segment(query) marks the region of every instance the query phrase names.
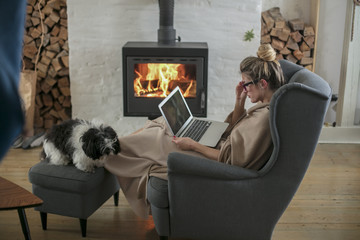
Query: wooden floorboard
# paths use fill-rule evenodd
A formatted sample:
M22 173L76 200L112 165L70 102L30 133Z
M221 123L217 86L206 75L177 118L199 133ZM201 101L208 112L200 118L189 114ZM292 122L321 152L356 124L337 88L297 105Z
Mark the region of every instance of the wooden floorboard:
M360 145L352 144L319 144L312 161L302 183L292 201L276 226L272 240L360 240ZM120 194L120 200L118 208L113 205L113 199L110 199L88 219L87 239L100 239L153 240L158 239L152 219L144 220L134 214L122 194ZM82 239L78 219L48 214L48 230L43 231L41 227L40 216L38 212L32 209L26 209L32 239L47 239L51 240L76 239ZM38 162L41 148L36 148L31 150L11 149L0 165L0 175L30 191L31 185L28 180L28 169ZM16 210L0 211L0 240L24 239Z

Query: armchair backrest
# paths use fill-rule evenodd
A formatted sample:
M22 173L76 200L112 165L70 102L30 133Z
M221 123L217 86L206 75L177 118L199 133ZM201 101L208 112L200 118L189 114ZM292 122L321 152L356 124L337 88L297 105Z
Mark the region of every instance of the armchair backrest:
M303 159L299 162L305 163L304 158L306 154L306 159L308 165L314 152L323 125L326 112L331 99L331 89L328 83L319 76L298 65L285 60L279 60L284 73L286 84L275 92L270 103L270 125L272 138L274 145L273 153L269 161L260 171L262 175L269 171L272 167L274 163L281 163L285 153L287 158L293 156L292 161L286 161L289 167L295 163L296 159Z
M267 163L259 172L263 179L269 189L264 189L265 199L274 199L271 203L267 201L269 209L275 213L272 217L275 223L276 223L291 201L301 182L312 158L322 129L326 112L331 99L331 89L328 83L316 74L302 67L285 60L280 61L287 83L275 92L270 103L270 125L274 148L272 155ZM281 204L276 204L275 210L273 204L278 201Z

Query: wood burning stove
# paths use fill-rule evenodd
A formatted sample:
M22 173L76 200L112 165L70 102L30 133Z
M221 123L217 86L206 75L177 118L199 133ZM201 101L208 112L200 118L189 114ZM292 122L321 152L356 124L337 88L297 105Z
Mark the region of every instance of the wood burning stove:
M142 116L155 117L161 115L157 105L177 86L180 87L191 110L195 116L206 117L207 109L206 103L207 101L207 76L208 54L208 48L206 43L177 43L174 45L160 45L155 42L128 42L123 48L123 67L124 113L125 116Z
M161 115L157 105L178 85L180 87L191 110L194 115L200 117L206 117L207 113L207 81L208 59L208 47L206 42L180 42L180 36L177 43L175 37L175 29L172 28L173 20L173 12L174 2L167 0L159 0L160 12L160 27L158 31L158 42L128 42L124 45L122 50L123 60L123 86L124 116L146 116L150 118L154 118Z

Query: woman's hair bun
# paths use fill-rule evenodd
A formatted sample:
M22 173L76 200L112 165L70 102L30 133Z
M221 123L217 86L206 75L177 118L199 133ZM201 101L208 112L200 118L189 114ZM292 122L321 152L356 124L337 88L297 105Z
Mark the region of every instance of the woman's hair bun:
M261 59L265 61L275 61L276 59L276 53L275 51L270 44L263 44L261 45L260 45L257 52L257 56Z

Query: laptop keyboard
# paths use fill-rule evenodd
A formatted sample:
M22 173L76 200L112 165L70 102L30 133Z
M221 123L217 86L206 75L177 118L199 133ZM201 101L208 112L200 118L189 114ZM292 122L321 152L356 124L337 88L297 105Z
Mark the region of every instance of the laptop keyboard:
M182 137L188 137L196 141L199 141L211 124L211 122L197 119L195 119L193 123L191 125L186 131Z

